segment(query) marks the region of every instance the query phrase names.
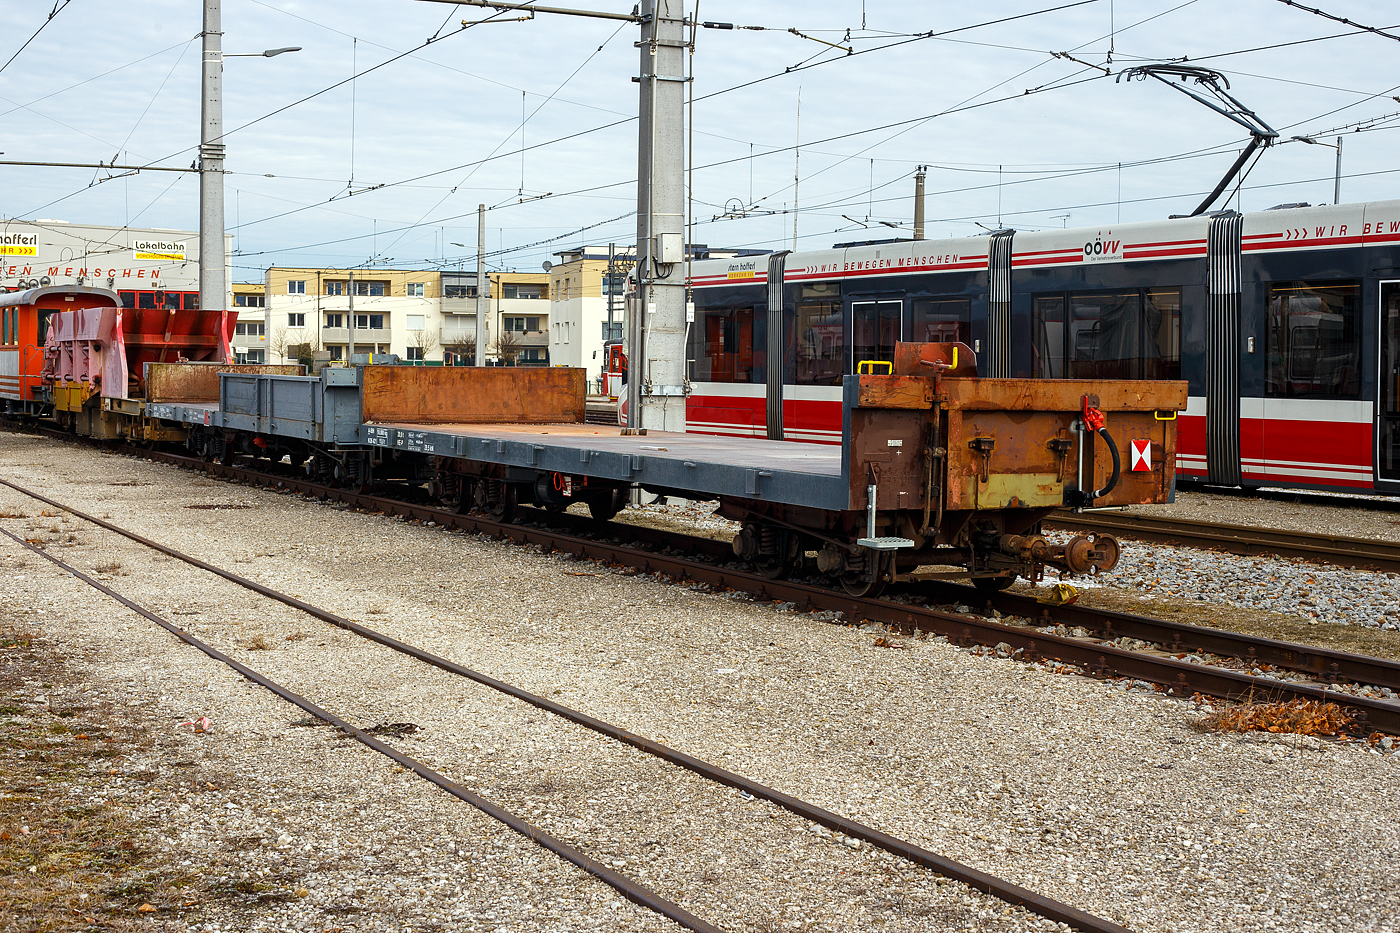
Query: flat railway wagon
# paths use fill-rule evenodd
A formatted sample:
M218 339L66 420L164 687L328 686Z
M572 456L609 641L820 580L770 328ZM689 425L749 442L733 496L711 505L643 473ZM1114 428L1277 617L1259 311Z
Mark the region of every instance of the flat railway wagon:
M483 508L507 520L522 502L556 510L584 502L597 520L612 518L635 485L660 493L720 501L720 513L743 524L733 543L734 554L774 579L799 567L824 571L857 596L949 566L986 587L1004 587L1020 576L1038 580L1047 565L1075 574L1112 569L1118 546L1110 536L1081 536L1056 544L1040 535L1041 519L1062 505L1120 505L1168 502L1174 491L1177 415L1186 405L1186 384L1166 381L982 379L971 347L957 343L899 343L882 370L842 378L840 445L685 433L626 434L619 427L586 423L583 369L369 366L325 369L316 377L221 370L203 398L165 399L156 394L146 402L145 415L184 437L189 448L206 457L228 459L239 453L292 462L325 481L361 485L399 482L426 487L431 495L456 509ZM192 385L195 380L171 376L169 384Z
M182 442L187 432L146 418L144 401L153 389L167 397L178 397L184 390L206 395L210 378L216 386L218 370L250 368L231 365L230 343L238 313L231 311L202 311L182 293L141 293L136 308L126 304L138 294L77 285L38 286L0 295L0 411L13 415L43 417L82 436L128 439L139 443ZM259 371L299 373L302 367L251 367ZM200 367L170 370L170 362L198 363ZM179 381L202 381L206 388L187 390ZM170 384L152 386L152 380L178 380ZM144 299L159 294L161 301Z
M689 429L727 436L769 436L832 444L842 441L843 381L866 361L892 361L899 341L962 341L978 351L981 376L1053 380L1185 380L1190 386L1175 467L1182 480L1232 486L1286 486L1400 494L1400 200L1359 204L1288 208L1044 232L997 231L989 236L889 243L692 264L695 312L689 343Z

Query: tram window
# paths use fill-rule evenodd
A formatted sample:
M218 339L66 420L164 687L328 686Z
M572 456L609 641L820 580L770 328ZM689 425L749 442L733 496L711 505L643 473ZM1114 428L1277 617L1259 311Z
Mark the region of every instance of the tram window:
M1033 300L1033 377L1038 378L1065 378L1065 301L1062 295L1048 296L1036 296Z
M136 297L138 302L137 307L140 309L156 309L155 293L145 291L137 293Z
M1358 398L1360 391L1360 330L1358 318L1359 284L1353 281L1327 283L1299 281L1269 284L1267 292L1268 323L1266 336L1267 360L1266 395L1275 397Z
M920 299L912 301L912 332L909 338L915 342L960 342L970 345L971 299L961 297L947 298Z
M39 311L38 318L37 345L44 346L46 342L52 316L55 312L52 310Z
M133 291L121 291L119 295L123 308L136 308L136 293Z
M717 308L697 313L696 332L702 342L695 357L695 381L730 383L747 383L752 381L754 366L754 308L729 309Z
M796 385L839 385L844 371L845 357L844 330L840 300L809 300L798 302L796 309L796 322L793 331L795 337Z
M184 310L199 310L199 292L189 292L184 294Z
M1179 288L1108 292L1089 292L1036 296L1033 300L1034 374L1036 378L1123 379L1180 379L1180 323L1181 293Z
M1181 378L1180 324L1181 320L1181 289L1148 289L1145 294L1139 378L1158 380L1177 380Z
M1069 296L1070 319L1068 329L1070 342L1067 375L1073 378L1093 378L1122 379L1135 378L1142 322L1142 303L1140 293L1134 291L1127 293L1093 294L1073 294Z
M852 302L851 307L852 329L853 366L858 368L862 361L893 361L894 347L901 337L903 302L899 300Z

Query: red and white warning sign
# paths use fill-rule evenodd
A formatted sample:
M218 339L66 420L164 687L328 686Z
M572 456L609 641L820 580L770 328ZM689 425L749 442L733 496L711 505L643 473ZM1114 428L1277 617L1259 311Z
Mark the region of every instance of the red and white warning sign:
M1140 440L1131 440L1130 471L1152 471L1151 456L1151 441L1146 439Z

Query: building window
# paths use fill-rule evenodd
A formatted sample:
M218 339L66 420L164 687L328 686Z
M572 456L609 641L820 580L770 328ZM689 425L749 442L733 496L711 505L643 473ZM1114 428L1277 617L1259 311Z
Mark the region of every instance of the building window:
M425 329L425 315L418 315L410 314L406 316L406 328L410 331L421 331Z
M1266 395L1272 397L1333 398L1358 398L1360 391L1361 331L1358 313L1361 286L1356 282L1317 282L1298 281L1272 283L1267 287Z
M329 328L339 328L344 327L344 315L340 313L327 313L325 317L325 326Z
M244 336L261 337L265 336L265 324L262 322L237 322L235 325L235 336Z
M521 349L517 363L542 364L547 363L548 358L546 349L542 347L529 347Z
M406 294L410 297L425 297L425 283L419 282L415 283L411 282L406 285Z
M337 345L332 345L327 347L328 352L331 360L336 361L343 360L345 347Z
M328 296L343 296L345 292L346 281L325 281L325 294Z
M503 328L508 331L521 332L532 332L537 333L542 331L541 320L539 316L518 317L512 316L503 318Z
M288 328L305 328L305 313L288 313Z
M261 365L265 363L265 351L261 349L251 349L246 351L243 362L251 364Z
M361 296L380 297L386 295L388 291L388 283L383 281L356 281L354 284L354 295Z
M611 323L605 322L602 323L602 339L604 342L611 341L618 341L622 340L623 334L623 323L616 321Z
M305 280L289 280L287 283L287 292L289 295L294 294L305 294Z
M516 298L525 299L539 299L543 297L544 287L538 284L502 284L503 293L502 297L508 299Z
M263 295L257 294L235 294L234 299L235 307L243 307L260 308L265 307L265 299Z
M384 328L384 315L380 314L356 314L354 317L354 326L358 329L380 330Z
M450 284L444 286L443 298L457 298L461 299L470 298L475 298L477 294L475 285Z
M420 347L413 347L411 346L406 349L406 359L411 362L422 362L424 359L424 349Z

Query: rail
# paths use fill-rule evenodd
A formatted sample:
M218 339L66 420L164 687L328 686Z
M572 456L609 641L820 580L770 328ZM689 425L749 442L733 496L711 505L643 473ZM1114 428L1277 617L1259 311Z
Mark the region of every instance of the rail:
M1340 566L1400 573L1400 543L1371 539L1210 522L1112 511L1076 513L1061 510L1046 520L1047 525L1071 531L1100 531L1148 542L1217 549L1240 555L1264 555L1320 561Z
M883 832L690 755L469 668L160 543L14 483L0 479L3 486L302 612L444 671L471 680L721 784L739 789L799 816L865 842L1042 917L1092 933L1130 933L1124 927ZM604 881L632 901L653 910L687 928L718 933L718 928L468 790L213 648L22 537L0 527L0 532L209 655L312 715L332 725Z
M332 499L360 508L392 514L633 567L687 581L746 591L762 599L788 600L808 611L825 610L884 624L898 631L939 634L958 644L1007 645L1021 660L1056 660L1076 666L1095 678L1129 677L1160 685L1170 694L1187 697L1195 693L1232 700L1305 699L1336 703L1347 709L1363 730L1400 734L1400 704L1306 683L1282 681L1225 668L1158 656L1097 641L1052 634L971 614L957 614L884 599L857 598L833 589L732 569L733 555L726 543L651 529L642 534L633 527L610 522L604 534L660 549L656 551L567 532L597 533L596 524L583 517L543 512L531 517L545 527L504 523L479 515L314 483L296 476L269 474L243 466L215 464L182 455L132 449L133 454L250 483L279 486L295 492ZM1293 669L1334 682L1400 686L1400 664L1386 660L1131 615L1071 606L1050 607L1013 594L986 595L962 586L958 591L970 606L984 604L1051 624L1080 625L1110 639L1125 635L1183 651L1194 649ZM714 563L693 559L692 555L708 555Z

